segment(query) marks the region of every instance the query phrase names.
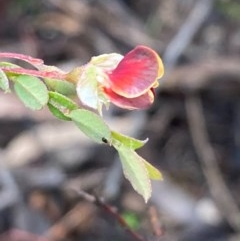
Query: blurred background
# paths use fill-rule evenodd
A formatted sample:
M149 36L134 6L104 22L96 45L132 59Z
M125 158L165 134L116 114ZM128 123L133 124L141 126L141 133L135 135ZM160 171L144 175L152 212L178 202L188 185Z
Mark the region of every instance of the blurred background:
M149 241L199 241L240 240L240 56L240 0L88 0L0 0L0 51L22 53L43 59L47 65L55 65L65 70L70 70L87 62L92 56L115 52L124 54L139 44L148 46L156 50L164 60L166 71L165 76L161 79L154 105L144 112L140 111L128 112L113 107L106 115L106 120L113 129L142 139L149 138L148 143L140 150L140 154L163 172L164 182L153 182L153 195L147 206L123 176L120 163L114 151L104 145L96 145L86 138L73 124L55 120L46 109L36 112L28 111L14 94L0 94L0 241L27 241L94 240L103 241L144 240L127 233L104 208L91 202L94 197L104 198L105 202L117 208L133 230ZM86 192L93 196L79 195L74 189Z

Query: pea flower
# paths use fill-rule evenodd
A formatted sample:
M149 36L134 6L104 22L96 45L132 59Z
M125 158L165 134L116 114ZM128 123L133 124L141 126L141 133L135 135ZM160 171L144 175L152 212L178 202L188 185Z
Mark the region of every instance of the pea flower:
M103 103L107 106L110 102L122 108L129 109L141 109L150 106L154 100L154 90L158 85L158 79L162 77L164 73L164 69L162 61L155 51L148 47L139 45L124 56L114 53L97 56L92 58L89 63L82 67L78 78L77 87L77 93L82 104L91 108L96 109L101 113Z

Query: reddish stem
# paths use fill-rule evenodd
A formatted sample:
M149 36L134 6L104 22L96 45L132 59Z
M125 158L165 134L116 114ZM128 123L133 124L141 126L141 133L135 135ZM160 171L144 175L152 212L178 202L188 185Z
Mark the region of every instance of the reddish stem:
M76 191L77 195L83 198L87 201L93 203L101 208L107 212L114 218L115 218L122 227L126 229L125 230L129 232L132 237L137 241L146 241L143 236L142 236L129 227L129 226L122 216L117 212L115 207L109 205L99 198L95 196L85 192L81 190L78 190L74 188L72 190Z
M66 74L61 73L56 71L48 71L50 72L44 71L32 70L21 68L3 67L1 67L2 70L7 73L11 73L27 75L39 77L43 78L47 78L56 79L65 80L66 78Z
M0 58L10 58L19 59L29 63L33 65L40 65L44 63L43 60L37 58L33 58L33 57L21 54L15 53L10 53L6 52L4 53L0 53Z

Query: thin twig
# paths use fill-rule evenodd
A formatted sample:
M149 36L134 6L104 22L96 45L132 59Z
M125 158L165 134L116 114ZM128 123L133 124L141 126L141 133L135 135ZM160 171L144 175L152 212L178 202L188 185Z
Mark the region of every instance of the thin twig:
M210 143L208 134L201 101L199 97L195 95L196 96L187 97L185 104L188 121L191 134L196 153L199 159L202 164L203 172L207 181L208 186L212 196L223 215L228 222L235 231L240 232L240 212L238 207L222 176L221 171L219 167L216 155L212 146Z
M89 202L93 203L104 210L109 214L115 219L116 219L119 224L137 241L146 241L143 237L130 228L126 221L124 219L117 211L115 207L111 206L103 201L102 199L96 196L90 194L84 191L74 189L78 196L84 199Z
M22 60L29 63L33 65L42 65L44 63L42 59L34 58L30 56L22 54L15 53L3 52L1 53L0 54L0 58L12 58Z
M20 68L5 67L1 67L2 70L7 73L20 74L26 75L39 77L44 78L50 78L54 79L65 80L66 78L66 74L63 74L57 71L41 71L28 69Z

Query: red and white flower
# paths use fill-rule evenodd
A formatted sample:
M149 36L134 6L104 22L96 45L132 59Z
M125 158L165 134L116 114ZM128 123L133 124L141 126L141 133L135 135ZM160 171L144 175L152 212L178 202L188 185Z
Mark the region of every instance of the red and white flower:
M94 109L98 109L101 113L102 104L107 104L110 102L122 108L129 109L141 109L150 106L154 100L154 90L152 90L158 86L158 79L162 77L164 73L164 67L161 59L155 51L148 47L144 46L138 46L124 56L115 53L102 55L92 58L89 63L84 66L78 79L77 88L77 93L81 101L84 105Z

